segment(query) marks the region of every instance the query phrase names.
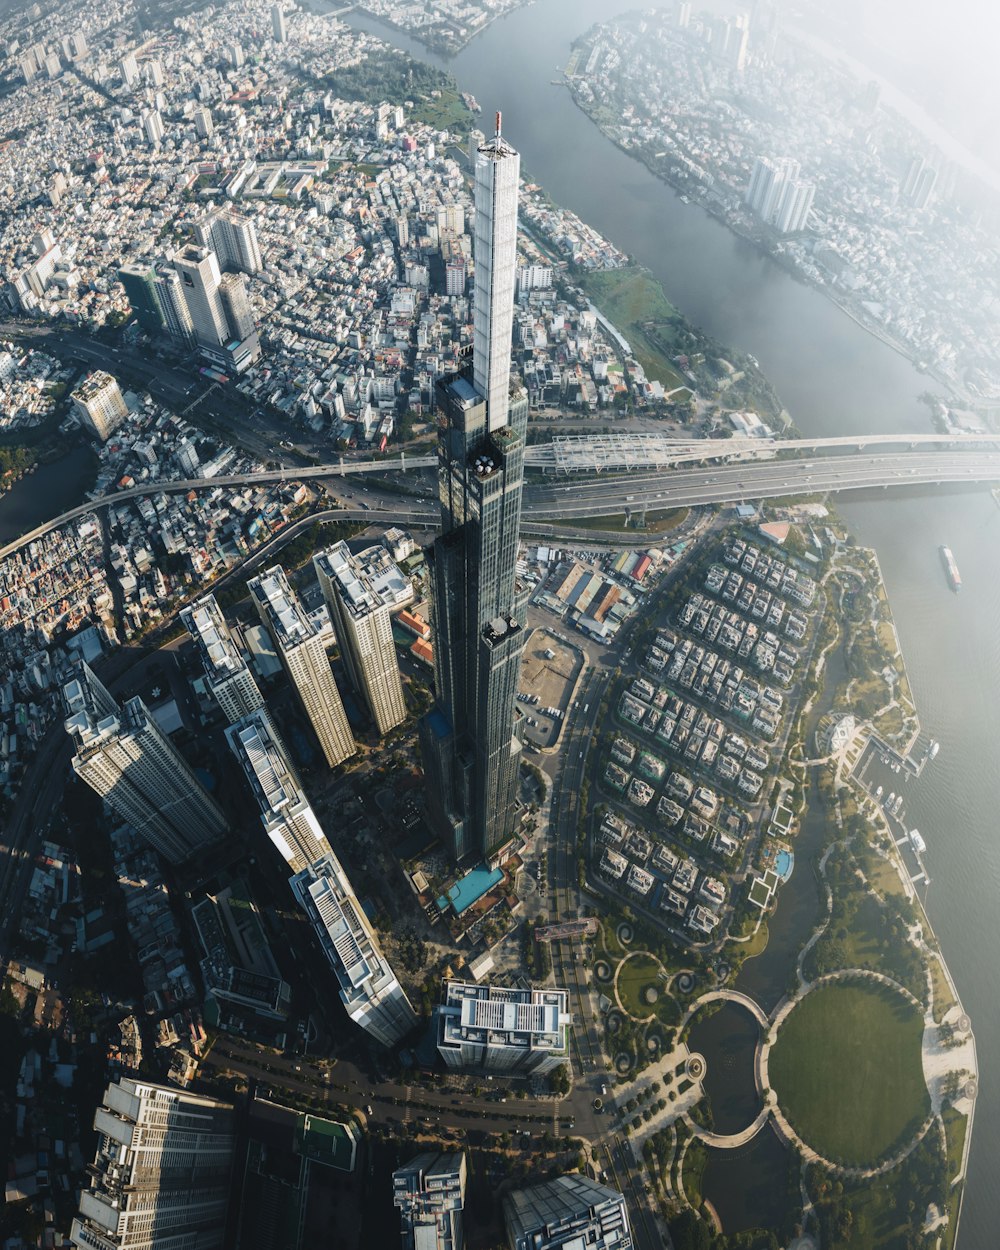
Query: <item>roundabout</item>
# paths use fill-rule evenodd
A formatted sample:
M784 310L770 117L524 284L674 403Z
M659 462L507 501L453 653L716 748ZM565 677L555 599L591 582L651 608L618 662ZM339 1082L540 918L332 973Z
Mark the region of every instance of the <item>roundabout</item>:
M849 974L835 974L818 982L777 1017L761 1056L761 1081L773 1089L783 1119L795 1137L814 1155L837 1166L872 1170L907 1148L923 1129L931 1106L922 1066L921 1049L924 1025L920 1008L906 992L888 980Z

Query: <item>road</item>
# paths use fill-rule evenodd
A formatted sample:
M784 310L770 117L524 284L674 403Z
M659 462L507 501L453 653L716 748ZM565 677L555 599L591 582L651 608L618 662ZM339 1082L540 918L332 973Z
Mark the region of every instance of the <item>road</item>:
M1000 481L1000 452L970 450L900 450L873 455L857 453L818 457L812 461L785 459L670 470L643 470L564 483L525 486L523 508L525 533L558 538L572 520L703 505L870 489ZM154 494L184 492L291 480L347 482L352 477L433 468L437 457L404 455L380 460L360 460L317 466L279 468L252 473L144 484L77 506L0 548L1 559L56 528L103 507ZM388 512L391 523L436 525L439 513L436 503L382 490L380 510ZM360 510L374 513L376 509L359 501Z

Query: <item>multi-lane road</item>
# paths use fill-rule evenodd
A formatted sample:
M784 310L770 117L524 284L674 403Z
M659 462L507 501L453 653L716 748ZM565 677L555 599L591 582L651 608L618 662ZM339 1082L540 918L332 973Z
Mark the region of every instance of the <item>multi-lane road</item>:
M552 526L596 517L763 499L896 487L1000 482L1000 451L990 451L981 446L928 451L919 444L886 452L859 451L830 455L752 460L704 467L646 470L525 485L523 519L528 535L554 533ZM152 494L233 487L286 480L338 481L342 490L351 478L430 469L437 463L435 456L403 456L378 460L357 460L318 466L286 466L261 472L145 484L79 505L0 548L0 559L48 532L99 508ZM392 523L437 524L438 505L380 488L380 508L391 513Z

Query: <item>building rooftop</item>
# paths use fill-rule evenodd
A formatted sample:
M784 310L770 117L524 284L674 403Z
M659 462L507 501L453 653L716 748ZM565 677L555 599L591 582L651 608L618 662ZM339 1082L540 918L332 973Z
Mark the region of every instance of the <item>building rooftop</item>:
M213 596L209 595L181 611L181 618L197 646L204 670L212 677L221 680L247 668L246 663L231 635L218 604Z
M273 566L247 583L248 589L262 610L279 646L286 648L308 641L316 635L316 630L290 586L285 571L279 566Z

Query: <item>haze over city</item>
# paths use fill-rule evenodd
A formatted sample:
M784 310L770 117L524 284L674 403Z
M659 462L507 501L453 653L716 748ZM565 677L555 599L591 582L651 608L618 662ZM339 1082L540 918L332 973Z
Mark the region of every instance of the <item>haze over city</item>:
M996 961L988 933L1000 872L996 839L1000 464L1000 160L992 54L999 18L984 6L634 3L624 0L225 0L41 0L0 6L0 1126L6 1177L3 1247L484 1250L914 1250L993 1250L1000 1209L989 1171L1000 1126Z

